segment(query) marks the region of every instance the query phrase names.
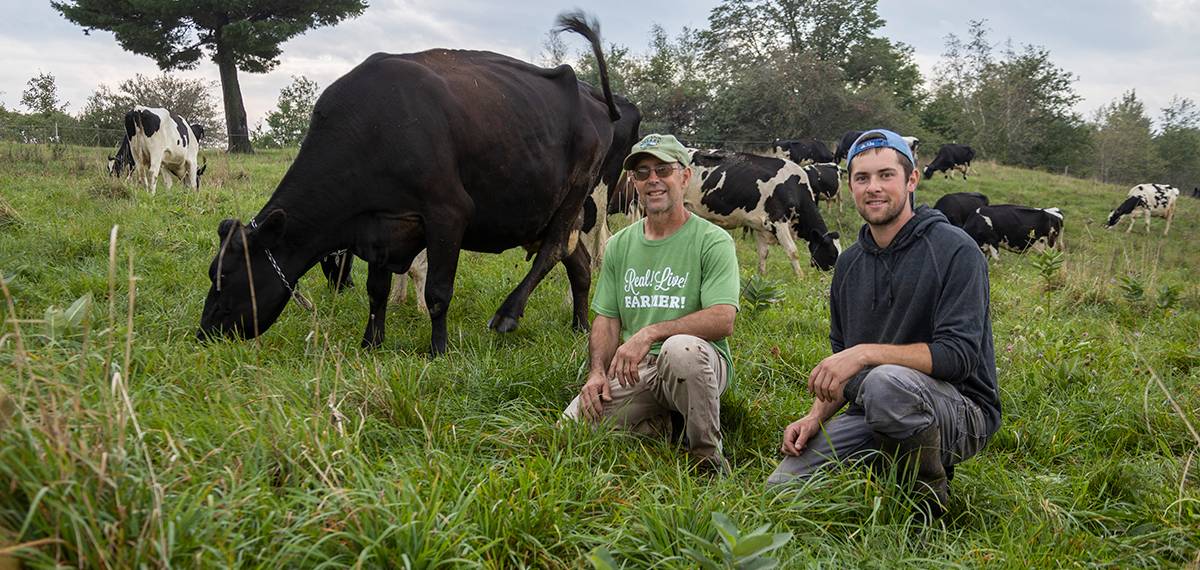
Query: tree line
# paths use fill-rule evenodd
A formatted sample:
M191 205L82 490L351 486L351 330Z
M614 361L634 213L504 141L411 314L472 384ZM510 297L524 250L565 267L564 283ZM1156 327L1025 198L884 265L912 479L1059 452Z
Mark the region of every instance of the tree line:
M1162 182L1186 188L1200 184L1200 114L1193 100L1177 96L1153 119L1133 88L1086 118L1077 112L1076 76L1056 64L1043 46L993 42L986 21L970 21L961 34L947 35L941 58L931 77L922 77L909 46L882 36L876 0L849 0L837 3L808 0L725 0L710 11L706 29L684 29L674 36L654 24L643 52L611 43L606 50L612 85L642 109L644 132L672 132L700 146L744 148L779 138L813 137L832 143L848 130L884 127L921 138L926 156L946 141L971 144L982 159L1119 183ZM301 75L282 91L276 106L254 130L247 128L239 90L230 87L238 69L264 73L278 62L280 42L306 30L360 14L367 6L360 0L341 0L335 4L302 2L271 12L249 0L223 2L227 15L256 14L239 19L188 19L186 6L174 4L160 31L172 42L128 23L141 16L136 3L116 1L127 13L106 8L110 0L51 2L67 18L86 27L113 30L125 49L154 57L162 69L192 68L206 48L221 68L223 109L218 110L206 84L164 76L130 78L114 90L101 85L74 118L53 98L53 76L34 76L21 100L32 119L119 128L119 115L134 102L171 108L197 122L228 126L230 151L248 151L251 146L295 146L302 140L320 86ZM548 33L538 64L571 64L585 81L599 82L591 52L570 54L559 37ZM246 52L229 73L228 50ZM244 36L247 29L263 32L254 42ZM0 108L0 120L11 120L14 112ZM181 45L180 37L195 37L195 44Z

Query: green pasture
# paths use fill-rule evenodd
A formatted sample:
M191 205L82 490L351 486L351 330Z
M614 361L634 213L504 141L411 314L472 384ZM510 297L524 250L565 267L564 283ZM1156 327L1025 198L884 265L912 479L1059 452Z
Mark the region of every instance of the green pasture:
M253 216L272 192L297 151L266 151L247 157L205 151L209 167L200 192L160 184L156 197L102 173L108 149L1 144L0 149L0 273L4 282L4 324L0 331L0 568L16 560L28 567L383 567L590 568L589 553L602 546L625 568L695 568L693 555L722 544L711 513L723 513L744 532L766 525L793 538L768 556L785 568L1200 567L1200 201L1183 196L1169 237L1156 217L1149 235L1140 221L1131 234L1102 228L1128 188L980 162L973 177L922 181L917 201L930 204L947 191L981 191L997 202L1063 209L1067 248L1058 266L1050 256L1004 254L991 264L992 310L1004 418L1002 428L982 454L957 468L950 515L928 527L913 522L908 497L866 470L848 469L779 493L766 493L763 483L778 461L781 429L809 408L806 374L828 352L828 275L810 268L797 280L780 249L772 249L768 275L785 295L783 301L740 314L731 344L736 375L723 399L722 420L733 476L719 480L691 473L684 454L664 442L555 422L583 379L587 336L571 330L565 273L559 268L535 291L518 331L500 336L484 324L530 266L519 249L500 255L464 253L449 314L449 354L430 361L428 320L411 304L392 306L384 348L367 352L358 347L366 320L365 265L355 266L356 289L335 296L313 270L299 285L318 307L314 315L290 304L274 327L256 341L201 344L194 340L222 218ZM825 217L848 247L861 225L849 199ZM756 267L753 241L734 232L744 278ZM71 303L90 294L91 303L72 318ZM110 234L116 225L115 256L110 264Z

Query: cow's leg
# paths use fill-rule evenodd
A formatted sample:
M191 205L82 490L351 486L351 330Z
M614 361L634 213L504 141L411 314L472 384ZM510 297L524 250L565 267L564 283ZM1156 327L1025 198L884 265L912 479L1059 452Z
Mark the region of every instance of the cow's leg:
M1151 219L1152 217L1150 209L1146 208L1145 218L1147 230L1147 234L1151 234Z
M407 301L408 283L410 280L407 273L399 274L393 283L392 290L390 295L389 302L393 304L402 304ZM419 299L423 296L418 292L414 295Z
M415 258L406 275L410 277L413 283L415 297L419 311L428 315L429 312L424 292L425 292L428 272L428 262L426 253L422 250Z
M346 288L353 287L353 282L351 278L351 273L353 261L353 255L348 251L338 254L331 254L323 258L320 262L321 269L327 280L328 285L336 291L341 291Z
M459 260L463 230L466 226L466 216L446 215L450 212L442 211L435 222L426 225L428 270L428 280L423 290L417 287L416 292L424 295L431 322L431 357L445 353L447 346L447 335L446 318L453 293L454 280Z
M769 253L770 238L768 233L764 230L755 230L754 233L758 257L758 271L759 275L765 277L766 273L766 264Z
M1175 204L1171 204L1166 211L1166 226L1163 233L1164 237L1168 235L1175 208Z
M788 257L797 278L802 278L802 269L797 248L797 244L792 235L790 224L783 223L775 225L774 234L776 239L784 250Z
M522 316L530 294L554 265L565 258L569 238L560 231L557 236L548 237L542 241L530 270L520 284L512 291L489 321L487 326L499 332L510 332L516 329L519 320Z
M591 266L590 255L586 247L576 247L574 252L564 258L562 262L566 269L570 285L570 290L572 297L572 326L575 330L583 332L588 330L588 298L591 282Z
M1136 217L1132 212L1129 216L1130 221L1129 228L1128 226L1126 233L1131 233L1131 232L1136 222Z
M385 336L386 315L388 295L391 284L392 273L383 263L368 263L367 290L370 308L369 318L362 342L363 348L376 348L383 343Z
M152 156L150 160L148 179L148 188L151 195L155 195L156 192L157 180L160 174L161 168L161 157Z

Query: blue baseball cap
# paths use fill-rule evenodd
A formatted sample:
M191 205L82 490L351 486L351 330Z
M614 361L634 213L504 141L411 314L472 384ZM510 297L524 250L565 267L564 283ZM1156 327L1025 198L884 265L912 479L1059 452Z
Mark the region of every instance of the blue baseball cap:
M865 132L856 139L848 152L847 165L847 170L851 169L850 165L856 155L866 150L874 148L892 148L904 156L915 169L916 163L911 150L906 142L897 133L884 129L873 129Z

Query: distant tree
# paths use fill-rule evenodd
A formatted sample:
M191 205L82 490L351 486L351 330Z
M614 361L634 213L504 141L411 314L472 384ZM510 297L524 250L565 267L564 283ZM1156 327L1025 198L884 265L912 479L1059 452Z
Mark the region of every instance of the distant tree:
M260 125L255 138L256 144L273 147L298 146L305 136L309 127L313 108L320 92L317 83L302 76L292 76L292 83L282 89L279 95L276 108L268 113L265 118L265 128Z
M1157 153L1162 162L1162 171L1156 180L1174 185L1186 191L1200 183L1200 111L1192 99L1175 96L1162 111L1159 122L1160 129L1154 140Z
M1059 170L1075 167L1078 174L1090 146L1088 127L1072 107L1081 99L1074 91L1075 76L1054 64L1046 48L1030 45L1014 47L1010 40L999 54L994 53L986 21L978 20L969 23L965 41L954 34L947 35L945 50L935 72L931 97L921 114L923 126L946 141L970 144L982 155L1008 164Z
M366 0L297 0L265 2L261 0L195 0L188 2L165 0L53 0L50 4L67 19L83 27L85 33L98 29L113 32L123 49L152 58L162 70L194 68L206 51L219 67L230 152L252 152L245 110L238 77L238 69L252 73L265 73L276 66L283 42L312 28L335 24L347 18L360 15L367 7Z
M1135 90L1129 90L1109 104L1098 110L1095 116L1095 174L1104 182L1137 183L1154 182L1153 178L1161 172L1161 160L1158 156L1154 145L1151 119L1146 115L1144 105L1137 97Z
M672 41L661 26L653 25L651 29L650 54L641 58L636 58L629 72L627 96L636 101L642 114L642 131L648 132L700 134L702 115L709 100L708 86L701 71L699 62L701 48L696 30L686 28Z
M547 32L542 44L542 51L539 58L539 64L548 67L556 67L568 61L568 51L565 43L560 34L552 30Z
M59 102L55 77L49 73L40 73L27 81L27 86L21 97L21 104L32 112L42 115L48 115L65 112L67 102Z
M190 79L164 73L160 75L149 77L140 74L121 82L116 92L103 83L90 95L79 116L80 124L107 129L123 130L123 116L135 105L164 108L173 111L193 124L203 125L209 141L219 139L222 133L221 125L222 121L212 90L216 85L199 79Z

